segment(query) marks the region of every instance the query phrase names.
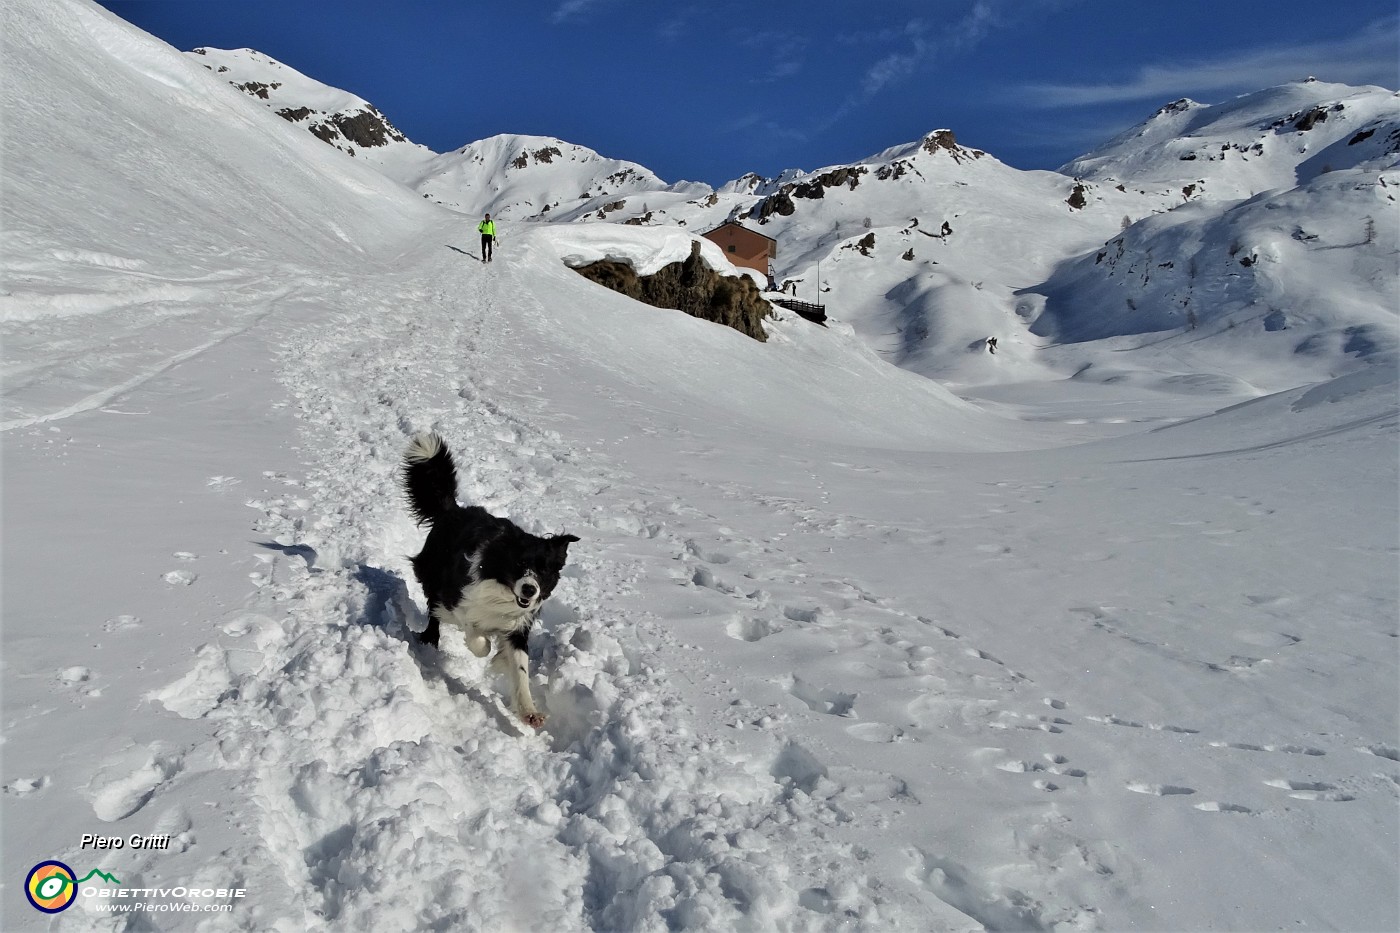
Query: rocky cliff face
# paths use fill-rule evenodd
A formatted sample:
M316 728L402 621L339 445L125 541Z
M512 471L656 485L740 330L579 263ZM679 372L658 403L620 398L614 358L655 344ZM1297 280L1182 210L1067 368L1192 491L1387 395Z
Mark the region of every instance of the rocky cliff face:
M679 310L698 318L731 327L760 342L768 339L761 322L772 314L772 309L749 277L721 275L703 262L698 242L686 260L669 264L650 276L639 276L630 264L608 260L594 262L574 270L590 280L642 302L656 307Z

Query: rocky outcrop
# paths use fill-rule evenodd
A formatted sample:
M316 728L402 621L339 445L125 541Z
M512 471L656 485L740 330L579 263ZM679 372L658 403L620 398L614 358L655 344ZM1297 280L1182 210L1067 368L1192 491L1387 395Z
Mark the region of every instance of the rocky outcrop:
M845 187L853 190L859 185L860 177L868 172L867 168L860 166L848 166L831 170L808 180L783 185L778 191L765 198L744 214L744 218L755 217L761 225L774 213L788 217L797 210L792 198L823 199L828 188Z
M747 218L756 216L760 224L766 223L767 219L773 214L784 216L791 216L796 209L789 192L786 188L765 198L743 216Z
M518 169L526 168L532 163L552 164L554 157L562 157L562 152L555 146L546 146L531 152L523 149L516 158L509 163L512 167Z
M258 97L263 100L269 100L270 91L275 90L282 85L277 82L270 83L251 81L239 84L236 83L232 85L247 94Z
M984 151L968 148L958 144L954 134L951 130L944 129L933 131L926 136L922 145L923 151L933 156L941 152L947 155L959 164L976 160L981 158L985 155Z
M391 140L397 142L407 142L406 137L388 122L386 118L373 106L354 114L339 113L330 116L330 121L347 141L362 148L373 148L387 145Z
M765 224L772 215L790 216L798 209L794 199L823 199L829 191L839 188L855 189L860 185L862 177L871 174L878 181L898 180L909 173L923 177L911 158L899 158L878 166L854 165L833 168L818 175L782 185L779 189L752 206L742 217L755 219L759 224ZM958 164L970 163L982 158L987 153L959 145L952 131L944 129L934 131L925 136L919 147L922 152L931 155L945 155Z
M1338 101L1329 105L1325 104L1318 104L1306 110L1296 112L1272 124L1272 128L1278 132L1283 132L1289 129L1299 132L1308 132L1321 123L1325 123L1331 113L1339 113L1345 110L1345 104Z
M876 238L874 232L869 232L862 237L859 241L844 244L840 249L852 249L857 251L864 256L870 256L875 246Z
M849 166L831 170L807 182L795 184L792 191L794 196L808 198L823 198L826 189L844 186L853 190L859 185L860 177L869 170L860 166Z
M354 155L354 146L366 149L388 146L390 142L407 142L407 137L398 130L373 106L354 112L326 113L303 106L294 108L286 107L274 111L282 118L293 123L301 123L315 117L306 127L315 136L328 144ZM268 88L275 89L278 85L256 85L252 82L235 86L246 93L266 99Z
M731 327L756 340L767 341L761 322L772 314L772 308L761 296L758 287L746 276L725 276L711 269L701 258L699 244L695 243L687 260L669 264L650 276L639 276L630 264L609 260L597 261L574 270L592 281L654 307L679 310L698 318Z
M594 215L600 220L605 219L607 214L613 212L624 209L627 204L625 199L604 204Z

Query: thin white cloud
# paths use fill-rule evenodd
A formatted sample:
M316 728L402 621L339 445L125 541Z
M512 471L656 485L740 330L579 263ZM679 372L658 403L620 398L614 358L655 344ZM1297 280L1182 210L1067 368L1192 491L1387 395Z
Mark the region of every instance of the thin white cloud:
M564 0L555 10L550 18L551 22L557 25L575 17L584 15L589 9L605 3L609 0Z
M683 11L660 25L657 30L658 36L664 40L673 42L682 39L692 28L692 17L690 11Z
M804 142L810 138L809 132L780 124L762 113L750 112L717 128L719 133L732 135L753 134L765 140L782 139Z
M948 34L948 43L954 48L967 48L977 44L1002 22L1001 8L1004 4L995 3L990 0L977 0L967 14L954 24Z
M908 47L885 55L868 68L862 82L862 91L865 98L873 96L888 86L905 80L916 70L918 66L932 51L932 45L927 37L927 28L923 20L911 20L899 33L900 39L907 41Z
M1213 58L1145 66L1124 81L1092 84L1049 84L1030 86L1021 90L1037 104L1052 107L1090 106L1146 100L1168 100L1188 95L1247 91L1314 76L1324 80L1353 84L1376 84L1394 88L1400 77L1400 65L1397 61L1396 17L1372 24L1353 36L1337 40L1309 42L1223 54Z
M903 47L885 54L867 69L862 81L860 98L847 103L853 107L891 86L901 83L913 75L922 64L935 56L966 52L979 44L995 31L1017 22L1071 5L1083 0L974 0L966 12L951 21L934 24L924 17L909 20L902 28L850 34L841 40L850 43L901 43Z
M767 81L778 81L798 74L803 69L803 61L799 58L788 58L775 63L766 76Z

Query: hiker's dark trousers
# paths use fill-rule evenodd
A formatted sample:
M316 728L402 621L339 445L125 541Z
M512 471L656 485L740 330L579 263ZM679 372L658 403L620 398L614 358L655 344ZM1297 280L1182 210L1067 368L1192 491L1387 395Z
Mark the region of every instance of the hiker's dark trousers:
M482 256L484 260L489 260L492 256L492 249L494 237L488 234L483 234L481 240Z

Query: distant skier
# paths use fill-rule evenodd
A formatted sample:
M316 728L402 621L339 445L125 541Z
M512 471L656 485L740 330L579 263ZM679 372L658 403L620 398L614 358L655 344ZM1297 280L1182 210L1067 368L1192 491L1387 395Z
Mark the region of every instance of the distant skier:
M478 230L481 236L482 262L488 262L492 261L493 246L496 236L496 228L489 212L486 212L483 220L478 226Z
M997 347L997 337L989 337L986 341L987 348L990 354L995 355Z

